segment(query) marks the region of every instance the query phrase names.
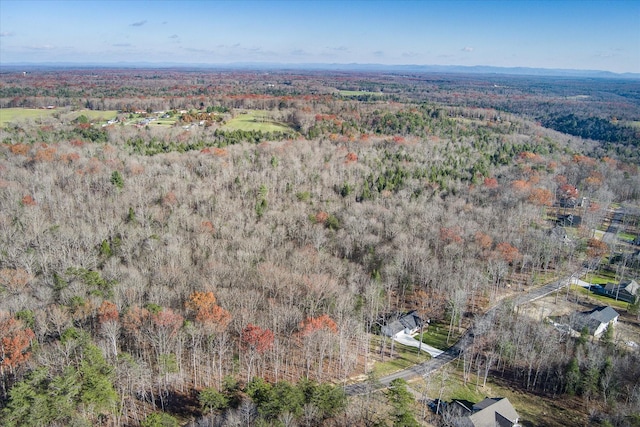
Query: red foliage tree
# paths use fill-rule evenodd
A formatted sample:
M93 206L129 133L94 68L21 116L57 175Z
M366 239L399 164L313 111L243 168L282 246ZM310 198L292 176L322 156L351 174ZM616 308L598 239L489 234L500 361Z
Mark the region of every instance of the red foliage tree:
M570 184L564 184L560 187L559 191L561 197L566 198L577 198L579 194L578 189L574 186Z
M494 178L486 177L484 180L484 185L485 187L490 189L494 189L498 187L498 183L496 178Z
M461 228L456 226L457 227L440 227L440 239L447 243L461 243L463 240L460 234L462 232Z
M21 201L23 206L33 206L37 205L37 203L31 195L25 195L22 199Z
M28 349L35 335L31 329L23 326L21 321L4 314L0 318L0 370L3 375L5 368L9 368L11 371L28 360L31 354Z
M242 344L245 349L249 349L257 351L259 353L263 353L268 350L272 346L274 339L274 335L272 331L267 328L263 329L258 326L249 323L242 331L241 338Z
M353 163L358 161L358 157L356 153L350 152L346 155L346 163Z
M317 331L323 330L327 330L336 334L337 330L337 324L326 314L317 317L307 317L304 321L300 323L301 334L304 336L310 335Z

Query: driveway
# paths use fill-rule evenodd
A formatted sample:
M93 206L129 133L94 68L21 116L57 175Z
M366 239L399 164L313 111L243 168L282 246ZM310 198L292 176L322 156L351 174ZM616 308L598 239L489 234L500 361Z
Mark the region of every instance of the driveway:
M417 348L421 348L422 351L426 351L433 357L437 357L443 353L444 351L435 348L424 343L423 342L420 346L420 342L411 336L403 332L399 332L399 333L395 335L394 340L395 341L401 344Z

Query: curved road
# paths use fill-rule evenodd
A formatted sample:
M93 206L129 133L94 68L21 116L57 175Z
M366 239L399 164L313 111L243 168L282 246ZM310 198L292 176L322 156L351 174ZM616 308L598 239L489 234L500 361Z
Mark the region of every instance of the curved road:
M383 377L377 380L377 383L363 382L351 384L344 387L345 393L350 396L365 394L371 391L387 387L395 379L401 378L406 380L418 376L424 376L433 372L439 369L446 364L456 359L465 349L471 345L473 338L475 325L471 325L455 344L440 355L429 360L412 366L408 368ZM572 278L582 276L585 270L581 270L568 277L563 278L551 283L523 292L515 298L507 300L512 302L514 307L534 301L561 289L569 284ZM504 301L490 309L478 319L480 320L492 316L504 302Z

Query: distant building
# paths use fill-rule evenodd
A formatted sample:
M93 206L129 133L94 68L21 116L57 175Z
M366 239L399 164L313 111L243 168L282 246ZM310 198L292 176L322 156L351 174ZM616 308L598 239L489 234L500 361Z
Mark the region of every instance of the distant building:
M620 284L608 283L603 289L603 293L608 296L615 299L631 303L635 303L639 295L640 285L634 280L626 280L619 283Z
M558 216L557 225L564 227L576 227L580 226L582 220L581 216L577 215L570 214L566 215L560 215Z

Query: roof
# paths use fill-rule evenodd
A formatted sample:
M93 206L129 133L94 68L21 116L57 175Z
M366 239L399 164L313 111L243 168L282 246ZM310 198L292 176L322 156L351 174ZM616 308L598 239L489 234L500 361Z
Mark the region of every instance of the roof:
M394 320L388 323L382 327L382 333L387 336L393 336L398 333L406 329L413 330L422 326L423 322L421 318L417 314L415 310L401 316Z
M586 326L591 334L595 333L602 324L606 325L615 320L620 316L614 309L609 306L601 306L603 307L598 307L590 311L578 313L575 318L575 323L574 330L580 331Z
M615 292L619 289L621 291L625 291L632 295L637 295L640 288L640 285L634 280L628 280L624 281L621 281L619 284L609 283L605 286L605 290L609 292Z
M511 427L517 423L519 416L507 398L487 398L472 407L474 412L469 418L473 427Z
M604 323L608 324L610 322L616 319L619 315L612 307L608 306L599 307L589 312L588 317L595 320L599 321L600 323Z

